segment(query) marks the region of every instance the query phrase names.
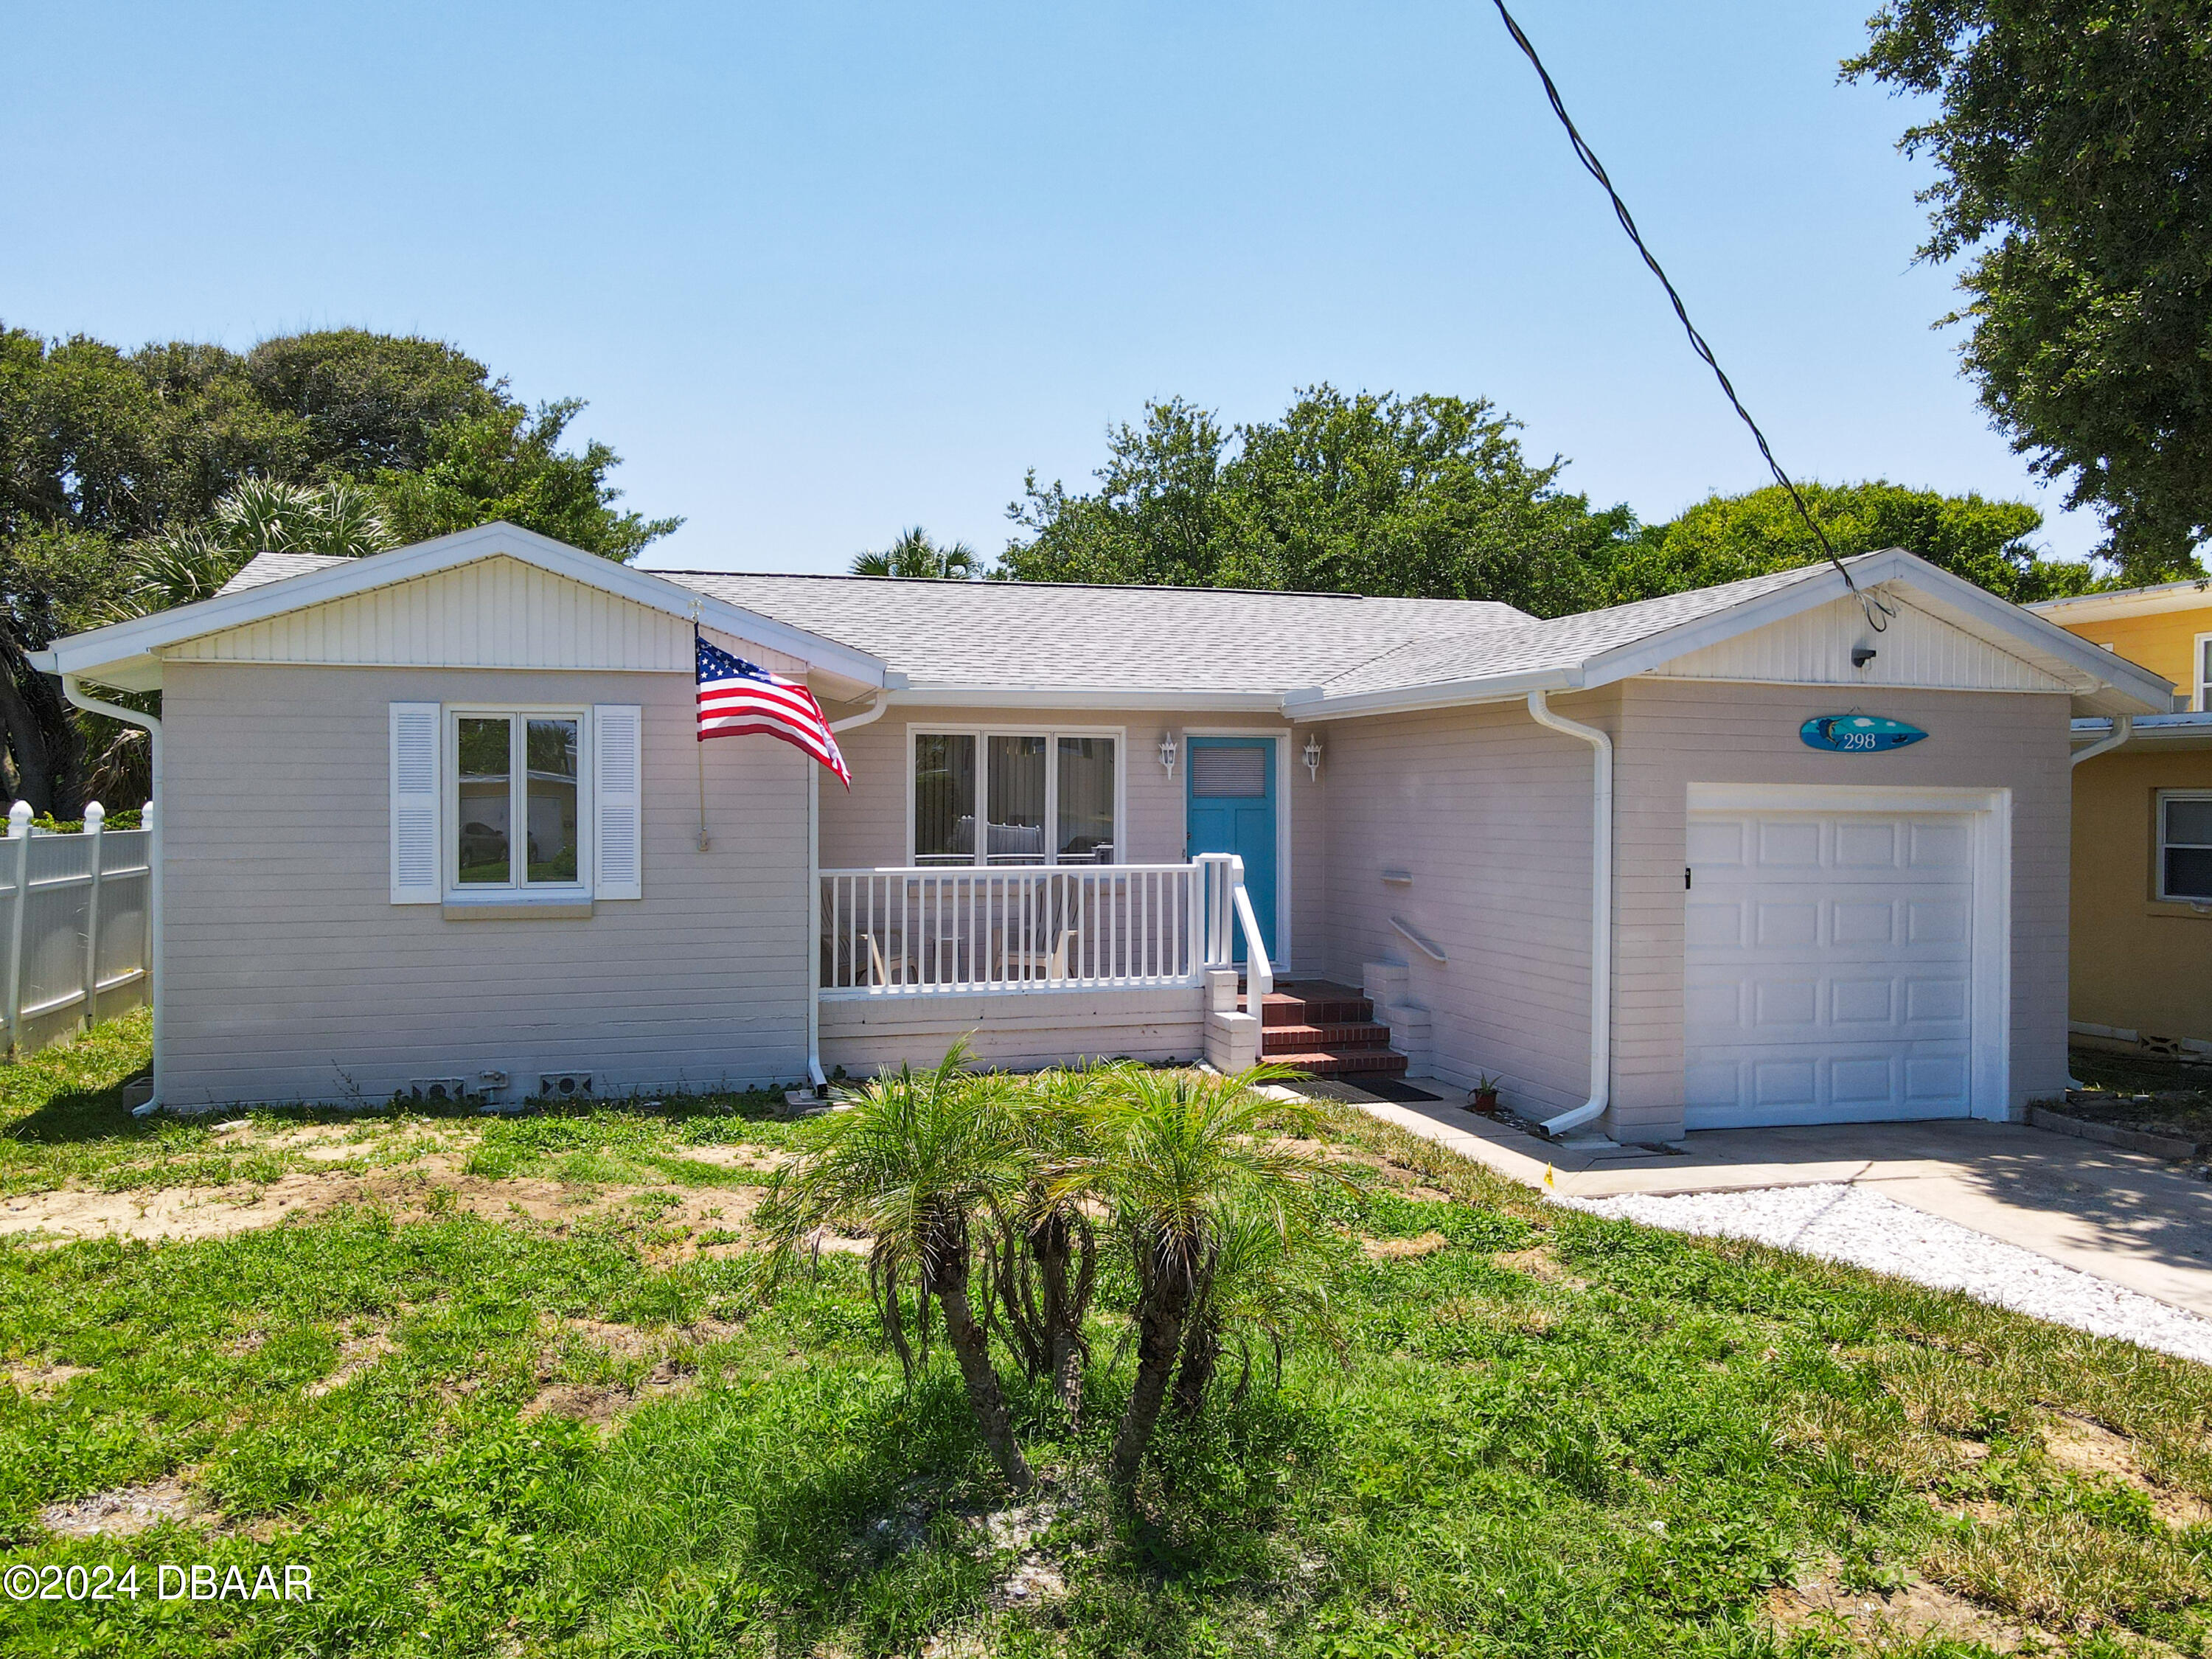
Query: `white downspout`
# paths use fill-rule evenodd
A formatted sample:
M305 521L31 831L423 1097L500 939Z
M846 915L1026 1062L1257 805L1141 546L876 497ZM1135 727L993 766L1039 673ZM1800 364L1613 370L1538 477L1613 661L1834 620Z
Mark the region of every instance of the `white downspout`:
M2114 750L2129 742L2131 737L2133 715L2118 713L2112 717L2111 730L2106 737L2070 755L2069 768L2077 768L2085 761ZM2071 1076L2070 1070L2067 1079L2069 1089L2079 1090L2087 1086L2080 1080Z
M167 977L163 969L164 912L163 899L164 829L165 810L162 799L162 727L160 719L88 696L82 690L76 675L63 674L61 681L65 699L75 707L142 727L149 732L151 798L148 805L150 926L149 948L149 999L153 1010L152 1088L149 1101L134 1109L134 1115L147 1115L158 1109L165 1098L164 1006Z
M827 1077L819 1054L819 1009L821 931L819 866L819 765L809 764L809 841L808 909L811 919L809 941L808 1078L816 1091L826 1091ZM880 718L888 708L888 700L879 694L872 705L862 713L830 724L833 733L867 725Z
M2113 715L2111 731L2106 737L2072 754L2069 758L2069 767L2077 767L2085 761L2115 750L2130 741L2131 736L2133 715L2125 714Z
M1590 1056L1590 1097L1583 1104L1546 1121L1540 1126L1548 1135L1560 1135L1597 1120L1607 1109L1609 1096L1613 913L1613 755L1612 739L1603 731L1563 717L1549 708L1544 690L1529 692L1527 701L1531 717L1540 726L1589 744L1594 750Z

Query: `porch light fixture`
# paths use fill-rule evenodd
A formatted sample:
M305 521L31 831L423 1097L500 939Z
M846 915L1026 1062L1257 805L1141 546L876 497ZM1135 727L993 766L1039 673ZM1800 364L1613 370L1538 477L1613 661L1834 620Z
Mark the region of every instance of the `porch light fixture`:
M1311 780L1316 781L1323 750L1317 734L1310 734L1308 740L1303 750L1303 758Z
M1177 753L1177 744L1173 733L1163 731L1158 744L1158 753L1161 763L1170 776L1173 775Z

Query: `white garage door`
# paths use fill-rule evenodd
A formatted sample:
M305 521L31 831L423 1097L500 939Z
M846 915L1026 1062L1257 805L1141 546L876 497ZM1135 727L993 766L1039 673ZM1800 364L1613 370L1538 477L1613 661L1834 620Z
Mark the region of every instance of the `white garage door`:
M1689 817L1685 1012L1686 1122L1689 1129L1967 1115L1972 1066L1973 841L1969 814L1699 811Z

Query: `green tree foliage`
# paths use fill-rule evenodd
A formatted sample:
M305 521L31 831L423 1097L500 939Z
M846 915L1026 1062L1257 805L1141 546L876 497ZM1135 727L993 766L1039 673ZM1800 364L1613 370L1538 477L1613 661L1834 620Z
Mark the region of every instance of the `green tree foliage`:
M1095 490L1080 494L1030 477L1009 515L1027 538L1009 544L998 574L1023 580L1255 587L1498 600L1548 617L1595 603L1592 574L1635 523L1625 506L1594 512L1585 497L1557 487L1565 462L1531 463L1514 435L1517 424L1482 399L1344 392L1324 385L1303 392L1280 420L1224 428L1212 415L1178 398L1148 405L1144 425L1113 428Z
M939 545L918 525L903 530L886 550L862 551L854 557L850 567L853 574L867 576L965 580L981 574L981 562L974 549L962 540Z
M577 398L541 404L534 412L511 403L437 428L428 434L425 461L416 471L383 470L375 477L386 520L402 543L410 543L501 519L622 563L635 558L649 543L678 527L681 518L649 519L613 507L623 493L607 481L619 458L606 443L593 440L575 453L561 447L566 428L586 404Z
M0 732L7 787L40 810L75 817L88 782L79 721L26 658L56 637L149 605L202 595L225 579L236 554L269 547L351 552L502 518L620 560L678 524L617 511L608 477L618 458L602 442L570 454L559 447L580 404L572 400L524 410L481 363L443 343L343 329L271 339L241 355L207 343L168 342L128 351L84 336L54 340L0 325ZM274 504L278 485L308 492L254 526L216 522L219 502Z
M1905 131L1902 149L1933 159L1940 175L1927 192L1932 232L1920 255L1939 263L1973 252L1962 278L1971 331L1962 355L1995 421L2043 476L2073 479L2070 503L2100 509L2109 530L2106 549L2129 582L2199 574L2194 549L2212 533L2212 9L2172 0L1893 0L1872 17L1868 50L1844 63L1844 73L1936 100L1936 117Z
M2042 559L2029 539L2041 526L2040 514L2025 503L1951 495L1876 481L1841 486L1802 485L1800 491L1838 554L1845 555L1900 546L2004 598L2022 604L2087 591L2095 579L2090 566ZM1668 523L1647 527L1637 538L1617 544L1603 577L1604 603L1620 603L1726 582L1822 560L1826 554L1783 489L1771 486L1745 495L1710 497Z

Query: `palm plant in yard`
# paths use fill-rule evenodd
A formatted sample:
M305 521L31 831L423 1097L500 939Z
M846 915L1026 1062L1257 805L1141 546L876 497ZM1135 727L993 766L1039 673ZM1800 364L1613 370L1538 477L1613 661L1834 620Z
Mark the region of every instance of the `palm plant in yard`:
M1025 1491L1032 1477L1013 1434L1011 1413L991 1358L988 1333L969 1297L979 1239L1022 1187L1028 1161L1005 1108L1003 1086L963 1071L964 1050L957 1045L936 1068L918 1073L907 1066L870 1085L856 1103L819 1121L797 1160L778 1173L755 1218L769 1244L769 1271L814 1255L825 1229L868 1237L870 1288L885 1332L911 1379L916 1367L904 1306L911 1287L916 1336L926 1358L931 1308L939 1312L963 1378L979 1431L1011 1487Z
M1313 1336L1340 1353L1345 1341L1330 1300L1330 1283L1346 1245L1305 1209L1262 1212L1241 1205L1230 1208L1220 1219L1214 1268L1186 1322L1171 1398L1178 1416L1195 1416L1217 1375L1224 1352L1234 1348L1241 1366L1231 1399L1242 1399L1250 1382L1255 1345L1265 1344L1279 1382L1285 1351L1298 1335Z
M1325 1188L1346 1181L1344 1171L1284 1142L1277 1133L1283 1119L1301 1128L1312 1121L1311 1110L1260 1096L1253 1085L1285 1073L1267 1066L1226 1077L1192 1072L1151 1072L1133 1066L1116 1069L1089 1116L1097 1144L1058 1184L1062 1192L1086 1191L1105 1199L1131 1257L1138 1291L1133 1312L1137 1373L1109 1455L1109 1482L1125 1492L1133 1486L1168 1396L1194 1318L1204 1322L1227 1310L1215 1295L1224 1259L1243 1228L1258 1224L1288 1242L1307 1226L1316 1200ZM1194 1384L1200 1394L1218 1350L1218 1331L1200 1341Z
M1047 1072L1007 1089L1008 1115L1026 1157L1025 1179L1004 1214L995 1278L1012 1342L1030 1378L1049 1379L1072 1426L1080 1419L1084 1370L1090 1351L1084 1328L1096 1281L1099 1243L1080 1188L1061 1185L1095 1148L1089 1114L1103 1085L1116 1074L1112 1069L1075 1068Z

